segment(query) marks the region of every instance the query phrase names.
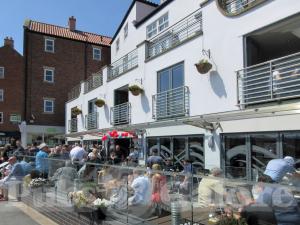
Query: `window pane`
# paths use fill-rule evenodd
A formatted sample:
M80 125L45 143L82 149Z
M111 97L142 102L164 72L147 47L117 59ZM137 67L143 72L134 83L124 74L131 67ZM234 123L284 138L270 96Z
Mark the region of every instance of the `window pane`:
M170 89L170 81L169 70L166 70L159 73L159 81L158 88L159 88L158 92L161 92L166 91Z
M277 140L278 135L276 134L259 134L255 135L251 135L251 159L252 179L255 180L263 173L265 169L267 164L270 160L278 157L277 150Z
M300 143L300 133L284 133L283 136L283 157L288 156L293 156L296 162L296 168L300 169L300 147L299 149Z
M157 138L147 138L147 150L148 148L147 156L150 156L151 155L151 151L154 149L158 149L158 143Z
M183 166L183 164L182 162L186 156L185 142L185 138L181 137L175 138L177 137L173 138L173 154L174 166L180 170L182 170Z
M231 178L240 178L245 179L247 178L246 167L246 138L243 136L226 136L224 137L225 141L225 169L226 177Z
M204 149L203 145L204 141L204 138L200 136L201 137L196 137L196 136L194 137L189 137L188 140L188 150L190 158L193 163L194 171L197 172L203 171L205 167ZM208 165L211 166L213 165ZM214 168L214 165L213 166Z
M160 154L164 160L165 159L171 157L172 154L171 151L170 145L171 141L169 137L165 137L167 138L160 138Z
M184 86L183 64L177 66L172 69L172 89L179 87Z

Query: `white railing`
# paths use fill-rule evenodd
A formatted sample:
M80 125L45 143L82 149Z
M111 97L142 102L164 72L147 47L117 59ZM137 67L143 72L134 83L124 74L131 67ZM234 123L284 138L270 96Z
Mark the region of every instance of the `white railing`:
M68 101L78 98L80 94L81 90L81 84L77 85L71 89L71 90L68 94Z
M94 113L90 113L85 116L85 120L86 128L87 130L96 129L98 128L98 112L92 112Z
M138 53L137 49L135 49L118 60L112 63L108 71L108 80L111 80L122 75L123 74L134 68L138 66Z
M267 0L219 0L217 1L219 6L219 7L223 12L225 15L229 16L233 16L238 15L246 11L263 2Z
M162 92L159 93L155 95L154 94L152 98L153 110L153 118L157 119L161 119L178 117L185 116L189 115L189 90L187 86L183 86L177 88Z
M202 34L202 13L199 9L167 29L167 30L148 40L148 44L146 46L146 58L151 58L158 55L179 45L192 38Z
M113 107L111 107L111 123L112 125L116 125L129 124L131 120L131 106L129 102L125 102L127 103L124 103L117 105Z
M94 89L103 85L103 78L102 74L98 74L96 75L97 74L93 75L86 80L84 84L84 93L86 93L92 90L94 90Z
M238 87L238 96L239 104L244 106L272 101L277 100L290 99L300 97L300 53L290 55L269 61L256 65L245 68L237 71Z

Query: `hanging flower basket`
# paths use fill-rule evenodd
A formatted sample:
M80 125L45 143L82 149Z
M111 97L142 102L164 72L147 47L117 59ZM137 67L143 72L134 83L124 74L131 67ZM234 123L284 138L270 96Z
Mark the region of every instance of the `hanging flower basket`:
M82 110L77 107L73 109L72 110L72 115L76 116L81 114L82 112Z
M195 64L195 65L197 69L200 74L204 74L208 73L211 69L212 68L212 64L206 59L203 59L198 62L200 63Z
M143 92L143 89L140 85L136 84L132 84L134 85L130 85L128 88L131 93L135 96L137 96Z
M105 100L103 99L98 99L95 101L95 105L98 107L103 107L105 104Z

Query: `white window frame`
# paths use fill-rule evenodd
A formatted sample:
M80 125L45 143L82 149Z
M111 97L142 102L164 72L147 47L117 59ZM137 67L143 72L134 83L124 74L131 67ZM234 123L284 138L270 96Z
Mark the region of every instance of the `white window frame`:
M3 102L4 100L4 90L2 89L0 89L0 102Z
M44 48L45 52L47 52L54 53L55 49L55 40L51 38L45 38ZM50 50L47 49L48 45L47 41L48 43L48 41L52 43L52 49Z
M54 101L55 103L54 99L46 99L45 97L43 101L44 105L43 103L44 107L44 111L43 109L44 113L54 113ZM52 104L52 110L51 111L47 111L46 109L47 105L46 107L47 103L47 102L51 102Z
M116 52L118 52L120 48L120 41L119 37L116 41Z
M128 21L124 27L124 39L126 39L128 35Z
M2 112L0 112L0 124L3 124L4 122L4 113Z
M154 36L165 29L169 26L169 16L168 12L161 16L156 20L147 26L146 27L146 35L147 39L148 39Z
M2 65L0 68L0 79L4 79L5 73L5 69Z
M101 61L102 55L102 49L100 48L93 47L93 60L96 60ZM95 51L99 51L99 54L95 53ZM97 56L99 57L96 57Z
M44 82L50 83L54 83L54 71L56 71L52 68L49 68L45 67L44 70ZM52 79L50 81L45 78L50 75L47 75L47 73L48 72L51 71L52 73Z

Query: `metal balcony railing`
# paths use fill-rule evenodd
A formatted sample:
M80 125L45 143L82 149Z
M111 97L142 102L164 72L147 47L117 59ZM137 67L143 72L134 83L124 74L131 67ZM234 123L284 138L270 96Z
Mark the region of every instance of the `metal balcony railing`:
M68 101L78 98L80 94L81 90L81 84L77 85L71 89L71 90L68 94Z
M276 59L256 65L245 68L237 71L238 88L238 95L239 105L245 106L253 104L268 102L276 100L291 99L291 98L300 97L300 53L290 55Z
M122 75L123 74L134 68L138 66L138 53L137 49L136 49L132 51L118 60L114 62L110 65L110 69L108 71L108 80L111 80Z
M235 16L240 14L252 8L257 5L266 1L267 0L218 0L216 1L217 3L219 8L224 15L229 16Z
M103 78L102 74L96 74L98 75L93 75L86 80L84 84L84 93L86 93L93 90L98 87L102 86L103 84Z
M98 128L98 112L92 112L94 113L90 113L85 116L85 122L86 128L87 130L96 129Z
M148 44L146 46L146 58L150 59L151 58L161 54L168 50L169 50L197 36L202 34L202 13L199 9L170 27L165 31L148 40Z
M158 120L161 119L171 118L185 116L189 115L189 90L187 86L183 86L177 88L162 92L161 92L157 94L152 97L153 118Z
M131 121L131 106L129 102L125 102L127 103L124 103L117 105L113 107L111 107L111 123L112 125L116 125L129 124Z
M77 132L78 130L78 125L77 127L78 122L77 124L77 118L71 118L73 119L69 120L69 132Z

